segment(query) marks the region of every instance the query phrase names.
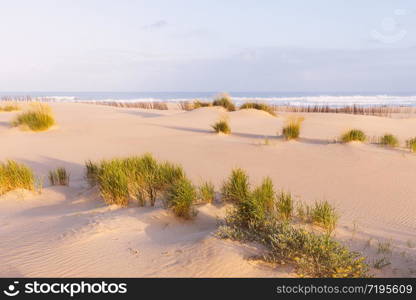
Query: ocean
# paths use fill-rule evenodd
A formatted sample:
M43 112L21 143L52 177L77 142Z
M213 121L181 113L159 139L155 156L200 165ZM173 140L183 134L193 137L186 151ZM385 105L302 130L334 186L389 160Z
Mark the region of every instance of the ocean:
M339 107L352 105L369 106L381 105L392 106L416 106L416 93L412 94L401 94L391 95L372 93L374 94L312 93L302 93L290 92L286 93L278 92L230 92L232 99L238 104L248 101L264 102L272 104L282 105L305 106L326 105L332 107ZM213 92L0 92L0 98L10 97L12 98L29 96L34 99L47 99L51 101L62 102L105 101L139 102L160 101L173 102L193 100L197 99L204 100L212 100L219 93Z

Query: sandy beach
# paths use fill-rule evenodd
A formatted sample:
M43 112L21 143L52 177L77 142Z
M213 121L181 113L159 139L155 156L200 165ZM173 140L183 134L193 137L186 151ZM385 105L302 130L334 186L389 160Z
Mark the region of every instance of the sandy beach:
M256 245L244 244L216 238L217 223L225 214L226 206L220 203L197 205L199 215L193 220L185 221L177 218L160 206L139 208L133 204L126 208L105 205L96 188L90 188L84 178L84 161L152 153L156 158L181 164L195 185L210 179L218 189L233 168L240 167L246 170L253 184L258 184L266 176L270 176L278 189L288 191L306 203L324 199L334 205L341 216L334 238L365 255L370 265L384 256L392 263L379 270L372 267L371 273L377 276L416 277L416 155L403 148L390 149L369 143L333 143L345 130L356 128L364 130L369 137L392 133L396 135L402 144L416 133L416 118L400 118L324 113L302 113L304 120L300 139L288 142L279 137L287 113L273 117L265 112L251 109L229 112L217 107L200 108L192 111L135 109L75 103L51 103L58 124L46 132L23 131L8 125L17 112L0 112L0 161L12 159L30 166L44 182L41 194L18 190L0 196L0 276L75 277L291 277L296 276L290 266L272 265L249 258L261 251ZM64 166L70 173L69 187L50 186L47 177L49 170ZM215 134L209 126L225 114L228 116L233 132L228 136ZM379 243L389 243L389 253L379 253Z

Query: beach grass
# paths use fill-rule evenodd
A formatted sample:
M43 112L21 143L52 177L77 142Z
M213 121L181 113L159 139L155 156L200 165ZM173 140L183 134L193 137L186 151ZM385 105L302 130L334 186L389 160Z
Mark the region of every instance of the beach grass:
M283 135L286 140L290 140L299 138L300 134L301 126L304 119L303 117L291 116L285 121L285 123L282 132Z
M242 168L237 168L232 170L231 174L224 182L222 186L221 192L223 200L229 202L238 202L242 199L247 199L250 194L250 189L249 178L247 174Z
M315 224L325 229L327 233L331 233L335 230L339 217L335 209L329 202L325 201L321 201L319 202L315 202L314 206L310 209L310 213L311 221Z
M393 148L399 146L399 141L397 137L392 134L385 134L379 138L379 144L383 145L384 146Z
M197 193L196 189L190 180L186 178L181 178L173 183L168 190L166 199L167 207L172 210L174 214L178 217L186 219L190 219L196 216L196 212L193 207L197 197Z
M222 93L216 97L212 103L213 106L220 106L224 107L227 111L235 111L236 109L235 105L232 101L231 97L227 94L226 93Z
M199 186L198 191L198 196L200 200L204 203L212 203L215 199L215 187L212 182L207 181L205 182Z
M365 134L362 130L357 129L353 129L344 133L341 137L341 141L344 143L346 143L354 141L364 142L367 138Z
M293 214L294 208L294 202L291 193L286 193L288 192L281 191L278 195L276 205L278 214L281 219L285 221L291 220Z
M67 172L65 168L61 167L54 170L50 171L49 172L48 177L51 185L59 185L68 186L69 184L69 180L70 176L69 172Z
M44 131L48 129L55 124L55 120L51 109L49 105L42 103L32 103L31 107L28 111L20 113L16 117L12 123L13 126L19 126L34 131Z
M240 106L240 109L252 109L261 110L266 112L273 116L277 116L276 115L274 108L271 106L263 103L251 102L246 102Z
M203 107L208 107L212 106L212 103L207 101L205 101L195 100L193 103L193 109L195 109Z
M212 125L211 126L216 133L230 134L231 132L231 128L227 119L226 118L222 118L214 124Z
M413 138L406 141L406 147L412 152L416 152L416 138Z
M20 110L20 106L16 103L12 102L6 102L1 105L0 106L0 112L9 112L16 111Z
M28 167L23 164L17 162L12 160L9 160L4 163L0 163L0 195L16 189L35 190L35 177L33 171Z

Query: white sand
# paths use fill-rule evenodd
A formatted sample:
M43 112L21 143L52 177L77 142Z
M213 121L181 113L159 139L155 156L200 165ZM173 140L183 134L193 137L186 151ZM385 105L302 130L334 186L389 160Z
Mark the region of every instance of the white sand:
M49 187L46 179L42 194L38 195L23 191L16 191L0 196L0 276L182 276L186 277L247 276L293 276L288 267L274 266L248 260L251 255L260 253L255 247L217 239L211 235L216 230L216 217L224 214L224 207L209 205L199 207L200 213L195 221L180 221L161 208L121 208L104 206L95 189L89 189L83 178L84 161L152 152L157 158L181 163L194 183L211 179L218 187L234 166L247 169L253 184L259 183L263 176L270 176L277 187L290 191L304 202L326 199L335 205L342 216L336 237L368 255L371 263L385 256L392 264L382 269L372 271L378 276L416 276L416 156L403 149L392 150L369 144L336 144L328 143L348 128L361 128L370 136L392 132L403 141L416 135L416 119L396 119L338 114L306 114L300 141L285 142L275 136L281 129L284 117L273 117L262 111L247 110L228 113L233 133L230 137L212 134L210 126L224 111L218 108L204 108L189 112L127 109L93 105L61 103L52 104L59 127L47 132L35 133L8 127L8 123L16 113L0 113L0 160L14 159L32 166L38 176L46 177L48 171L61 165L71 172L70 187ZM378 241L391 243L392 253L377 253ZM269 136L269 145L263 145L265 136Z

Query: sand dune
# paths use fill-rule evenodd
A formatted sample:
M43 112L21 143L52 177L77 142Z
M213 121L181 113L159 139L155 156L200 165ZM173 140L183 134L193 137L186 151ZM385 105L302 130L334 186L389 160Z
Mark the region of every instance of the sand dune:
M224 214L225 208L220 205L207 205L198 207L200 213L195 221L179 221L161 208L121 208L104 206L95 190L89 188L83 178L84 163L88 158L93 160L151 152L158 158L181 163L189 176L195 183L211 179L218 188L233 167L245 167L255 184L265 176L270 176L277 187L290 191L305 202L326 199L335 205L342 216L336 236L356 249L365 252L373 261L383 256L377 252L377 241L390 241L393 253L388 255L392 264L380 271L372 270L378 276L416 276L416 222L416 156L403 149L392 150L369 144L336 144L331 141L346 129L361 128L371 137L390 132L398 136L403 144L406 139L416 136L416 119L401 119L339 114L303 114L305 121L299 141L285 142L275 134L281 131L285 116L273 117L262 111L246 110L229 113L220 108L203 108L188 112L172 110L158 111L119 108L84 104L52 104L58 124L56 128L38 134L7 126L15 113L0 113L0 160L15 159L32 167L39 176L46 176L49 170L63 165L71 174L70 187L49 187L47 181L41 195L18 190L0 197L0 276L183 276L187 277L246 276L294 276L288 268L270 266L246 259L259 251L254 247L217 239L212 235L216 228L216 217ZM224 114L228 115L233 133L229 136L214 135L209 126ZM263 145L267 136L270 145Z

